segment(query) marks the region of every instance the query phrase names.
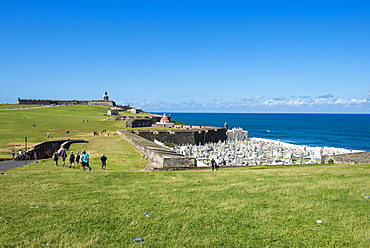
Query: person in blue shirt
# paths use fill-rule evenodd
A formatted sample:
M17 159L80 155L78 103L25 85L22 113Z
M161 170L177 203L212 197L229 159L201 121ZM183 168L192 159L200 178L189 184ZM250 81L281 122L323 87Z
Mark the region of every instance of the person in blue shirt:
M89 164L89 154L85 151L83 149L81 156L81 164L85 172L86 168L84 167L88 167L91 172L92 169Z
M11 154L12 158L12 161L16 160L15 159L15 151L13 149Z

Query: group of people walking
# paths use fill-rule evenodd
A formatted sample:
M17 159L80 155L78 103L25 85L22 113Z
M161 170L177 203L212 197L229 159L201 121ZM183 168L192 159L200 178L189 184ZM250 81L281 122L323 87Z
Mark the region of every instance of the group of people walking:
M33 150L29 151L22 151L21 148L18 152L18 155L13 149L11 153L12 159L13 161L18 160L28 160L37 159L37 155Z
M73 151L70 152L69 157L69 168L73 168L74 169L79 167L85 171L88 167L90 172L92 169L89 163L90 156L89 155L84 149L81 153L81 154L77 151L75 155ZM59 166L59 158L61 159L63 167L67 167L66 162L68 156L66 150L64 149L60 151L62 152L55 151L53 155L53 160L55 164L55 166ZM106 163L107 157L103 153L101 159L100 157L102 169L106 169Z

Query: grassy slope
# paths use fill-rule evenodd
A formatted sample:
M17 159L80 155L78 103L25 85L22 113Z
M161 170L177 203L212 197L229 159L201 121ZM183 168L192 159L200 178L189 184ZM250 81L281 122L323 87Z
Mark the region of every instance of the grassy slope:
M143 160L140 154L118 136L113 134L118 128L123 128L125 123L122 121L106 121L107 116L104 116L109 108L100 106L59 106L54 107L0 111L0 122L2 127L0 130L0 157L10 158L10 153L13 148L17 150L25 147L24 137L28 137L28 149L33 144L48 140L71 139L84 139L88 141L88 144L73 144L69 149L75 151L87 150L91 157L91 165L96 168L99 167L101 154L106 154L108 158L108 168L120 170L136 170L144 168L148 161ZM100 132L106 129L109 136L102 135L98 136L93 136L94 131ZM46 133L51 133L52 138L47 138ZM124 115L133 115L125 111ZM69 131L68 135L65 131Z
M12 149L24 148L25 144L25 137L27 137L29 143L28 147L33 144L48 140L55 140L71 138L72 139L89 139L94 131L100 132L105 129L110 134L124 126L124 122L120 121L105 121L108 108L100 106L59 106L57 107L53 107L13 110L0 110L0 122L1 126L0 133L0 157L9 156ZM53 138L47 140L47 133L50 133ZM126 112L125 115L132 115ZM69 134L65 133L69 130Z
M76 137L85 138L91 143L72 145L74 151L87 149L92 156L93 172L84 172L78 169L54 167L52 161L48 160L8 171L0 177L0 247L39 247L47 244L51 247L275 247L368 247L369 227L368 210L370 206L370 200L364 199L364 195L370 195L368 178L370 165L350 166L339 165L327 166L264 167L223 169L217 172L205 171L140 172L146 163L139 154L118 136L92 137L91 132L106 129L109 133L122 126L121 122L103 122L105 108L84 106L67 106L39 110L25 110L5 111L12 116L0 115L1 124L5 118L10 122L6 126L9 132L0 131L1 138L12 140L8 136L21 140L25 135L13 134L26 126L33 125L21 121L31 119L41 121L29 132L29 138L39 142L45 139L45 128L58 138L64 137L66 129L86 130L71 132ZM108 167L104 172L99 167L99 153L108 153ZM141 243L134 243L133 238L142 237L146 240ZM9 147L8 143L0 140L2 147ZM148 218L144 216L145 211L152 215ZM322 220L323 224L317 224L315 220ZM81 122L85 117L89 123ZM9 120L22 123L17 125Z
M54 139L61 139L71 137L83 133L90 133L94 131L102 131L107 126L112 129L117 129L111 125L111 123L99 121L107 117L103 116L107 108L92 106L62 106L58 107L41 108L3 111L0 111L1 124L2 128L0 132L1 141L0 146L5 148L10 143L19 143L23 144L24 137L28 137L29 141L34 143L44 141L47 139L46 133L50 133ZM65 134L67 130L71 131L69 135ZM88 122L83 122L84 120L88 120ZM32 126L36 124L36 128Z
M0 243L7 247L39 247L47 243L53 247L137 247L133 239L139 237L144 237L143 246L148 247L367 247L370 234L368 212L370 201L363 198L369 191L368 173L370 169L369 165L359 166L326 166L259 169L250 168L234 169L224 169L218 172L204 171L148 172L129 172L113 170L88 172L52 166L52 161L28 165L8 172L1 176L0 219ZM149 218L144 216L145 211L151 214ZM317 224L315 220L322 220L323 224Z

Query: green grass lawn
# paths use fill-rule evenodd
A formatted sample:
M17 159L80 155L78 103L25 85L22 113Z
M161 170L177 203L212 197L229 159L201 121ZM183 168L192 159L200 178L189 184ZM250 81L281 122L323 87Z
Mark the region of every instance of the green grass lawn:
M50 159L11 170L0 175L0 247L288 247L369 247L369 215L370 199L365 199L364 195L370 195L370 165L297 166L226 168L213 172L209 170L192 170L168 172L150 172L140 171L147 163L140 154L119 136L113 134L116 129L123 127L124 121L105 121L107 108L96 106L61 106L35 109L0 110L0 146L3 156L8 156L14 144L21 144L26 135L32 144L47 140L46 132L52 133L53 139L72 138L86 139L90 143L74 144L69 149L75 151L87 150L91 156L92 172L55 166ZM101 169L99 158L103 152L108 158L106 171ZM92 132L105 130L112 135L108 136L92 136ZM144 242L135 242L134 238L143 237ZM143 213L149 213L151 217L146 217ZM70 134L66 135L65 130L70 130ZM315 222L321 220L321 224Z
M106 129L109 134L114 133L117 129L125 127L125 121L107 121L107 115L108 107L100 106L77 105L75 106L62 106L25 109L2 110L0 105L0 157L9 157L12 150L24 149L25 145L25 137L27 137L28 143L28 149L33 145L47 140L74 139L90 139L94 131L99 132ZM129 116L136 115L126 111L120 114ZM47 133L51 134L52 138L47 138ZM16 109L18 105L5 105L12 106Z
M122 171L112 168L102 171L97 163L92 163L92 172L53 166L51 160L8 171L0 177L0 247L40 247L47 244L51 247L244 247L369 247L369 214L370 200L363 198L369 194L369 165L349 166L340 165L332 166L293 167L245 168L222 169L218 172L193 170L170 172L160 172ZM144 237L143 243L135 243L134 238ZM143 216L147 212L151 217ZM321 219L322 224L315 223Z

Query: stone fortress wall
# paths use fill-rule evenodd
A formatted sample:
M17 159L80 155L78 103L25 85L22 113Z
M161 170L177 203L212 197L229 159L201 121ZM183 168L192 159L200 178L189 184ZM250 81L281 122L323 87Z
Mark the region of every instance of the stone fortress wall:
M202 145L212 142L212 143L221 141L225 141L227 138L226 133L226 129L222 128L212 127L197 127L199 128L183 129L178 129L174 128L170 129L160 129L152 130L138 129L134 131L137 135L152 141L157 140L163 143L172 143L178 145L187 145L185 144L197 145L201 144Z
M135 148L147 159L150 161L145 170L176 170L188 168L193 168L197 166L196 159L194 158L189 158L154 143L155 140L161 143L171 143L177 145L186 145L190 144L195 145L203 145L210 142L226 141L227 137L226 133L227 129L223 128L203 126L198 126L176 125L170 122L169 117L164 115L162 116L124 116L114 117L115 120L126 120L126 127L131 128L139 128L134 130L118 130L117 132ZM155 129L146 129L150 127Z
M322 156L322 158L321 163L324 164L328 163L328 162L331 158L335 164L366 164L370 163L370 151L366 151L368 152L362 152L350 153L334 155L326 155Z
M32 153L32 154L36 153L37 158L40 159L44 159L51 158L53 155L55 151L59 152L63 149L69 150L70 145L76 143L88 143L88 141L84 140L73 140L67 139L69 140L61 140L47 141L39 143L33 146L34 147L28 151Z
M145 159L149 160L149 162L145 169L146 170L177 170L189 168L195 168L197 165L195 158L188 158L182 155L176 153L155 143L137 135L126 130L118 130L117 132L128 142L137 150L142 154Z
M122 116L121 120L126 120L126 127L132 128L141 127L150 127L154 124L159 121L161 117L157 116L126 116Z
M189 144L194 145L203 145L210 142L216 142L223 141L227 140L227 127L222 128L218 127L202 126L174 125L175 124L170 122L170 115L168 118L165 114L162 116L151 116L141 117L137 116L133 117L121 117L122 120L126 120L126 127L131 128L139 128L134 131L135 134L144 138L148 140L152 141L156 140L162 143L172 143L178 145L185 145ZM153 127L158 129L145 129L148 127Z
M113 106L117 106L115 102L111 100L60 100L40 99L22 99L18 98L18 104L33 105L98 105L111 107Z

